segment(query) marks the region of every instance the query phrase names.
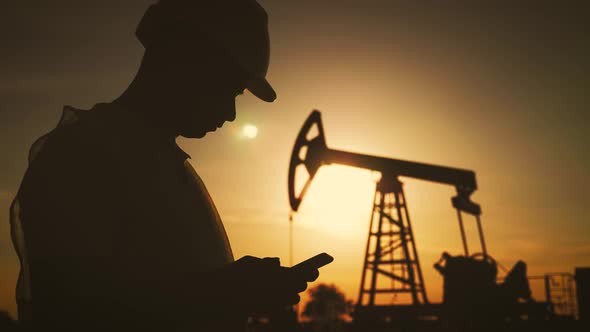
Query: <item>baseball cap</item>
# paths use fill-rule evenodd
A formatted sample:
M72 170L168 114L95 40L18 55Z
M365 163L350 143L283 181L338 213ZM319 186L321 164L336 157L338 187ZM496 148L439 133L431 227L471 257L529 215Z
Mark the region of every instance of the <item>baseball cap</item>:
M154 45L154 40L163 33L174 29L183 28L193 30L196 38L205 36L228 54L247 75L246 87L252 94L264 101L271 102L276 99L276 93L266 78L270 57L270 47L267 12L254 0L162 0L149 7L140 22L136 31L136 36L146 49Z

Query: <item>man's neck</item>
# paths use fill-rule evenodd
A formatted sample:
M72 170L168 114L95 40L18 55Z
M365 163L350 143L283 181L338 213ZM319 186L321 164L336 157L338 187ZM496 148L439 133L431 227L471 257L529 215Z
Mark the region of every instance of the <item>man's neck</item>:
M170 122L170 118L161 115L165 112L164 107L155 97L158 95L145 90L143 91L136 86L134 81L129 87L121 96L112 101L113 103L131 113L144 125L149 128L149 132L153 134L153 138L164 143L175 142L177 135Z

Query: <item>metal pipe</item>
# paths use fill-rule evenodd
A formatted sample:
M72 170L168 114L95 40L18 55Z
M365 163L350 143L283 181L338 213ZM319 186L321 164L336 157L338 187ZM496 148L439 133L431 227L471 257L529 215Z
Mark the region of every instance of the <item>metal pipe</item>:
M461 212L458 208L457 210L457 213L460 229L462 239L464 250L465 256L469 256L469 253L466 238L463 222Z
M478 215L476 215L476 219L478 228L478 231L480 239L482 250L484 257L487 257L487 250L484 237L483 235L483 231L481 223L480 216Z

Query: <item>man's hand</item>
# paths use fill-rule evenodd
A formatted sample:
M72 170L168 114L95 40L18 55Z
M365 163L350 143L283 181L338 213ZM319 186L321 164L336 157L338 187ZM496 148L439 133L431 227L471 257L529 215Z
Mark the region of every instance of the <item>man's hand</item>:
M249 311L258 312L268 312L298 303L300 299L299 294L307 289L307 283L316 280L320 273L316 268L305 271L296 271L280 266L279 258L258 258L250 256L246 256L228 265L221 270L224 279L231 284L226 286L230 292L229 296L235 304Z

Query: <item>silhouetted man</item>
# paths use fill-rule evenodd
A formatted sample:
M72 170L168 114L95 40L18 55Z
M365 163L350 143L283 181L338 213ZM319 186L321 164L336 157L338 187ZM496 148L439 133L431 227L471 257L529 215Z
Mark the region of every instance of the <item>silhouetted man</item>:
M30 164L11 210L13 238L22 266L17 291L20 321L36 330L51 331L189 331L239 331L244 329L247 317L251 312L270 311L299 302L298 294L319 274L316 270L298 274L280 266L278 259L245 257L235 262L219 215L202 182L187 160L188 156L174 143L177 136L200 138L235 118L235 97L247 89L268 103L275 99L275 93L265 78L269 60L269 44L266 12L253 0L229 0L205 1L162 0L146 11L136 33L146 50L137 76L124 93L113 102L98 104L87 112L66 106L58 127L34 143L30 153Z

